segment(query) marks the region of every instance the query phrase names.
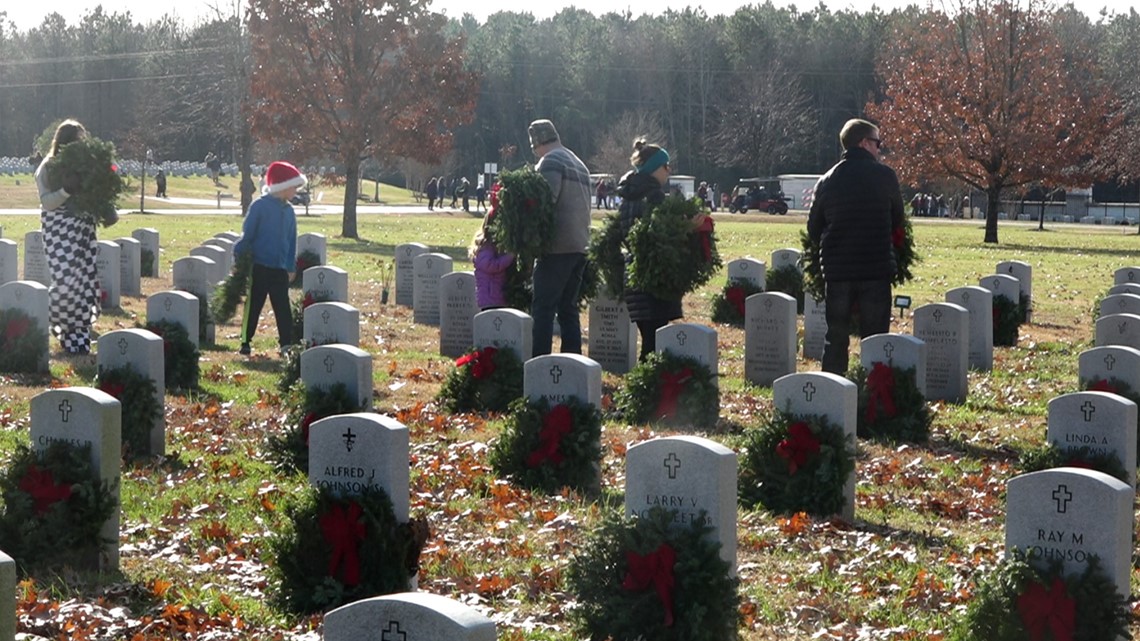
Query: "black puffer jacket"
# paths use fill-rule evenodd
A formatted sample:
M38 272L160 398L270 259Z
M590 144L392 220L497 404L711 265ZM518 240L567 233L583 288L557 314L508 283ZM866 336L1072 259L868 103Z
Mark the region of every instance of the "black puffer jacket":
M808 219L807 230L811 239L820 243L822 272L825 281L891 280L895 275L896 265L892 242L892 231L903 226L903 205L898 179L893 169L877 161L871 153L860 148L845 151L841 160L818 181Z
M627 243L629 233L635 222L664 200L665 196L662 186L653 176L631 171L621 178L616 192L622 199L619 211L619 219L623 234ZM669 321L682 316L681 300L665 300L644 292L628 288L628 281L624 296L632 321L657 320Z

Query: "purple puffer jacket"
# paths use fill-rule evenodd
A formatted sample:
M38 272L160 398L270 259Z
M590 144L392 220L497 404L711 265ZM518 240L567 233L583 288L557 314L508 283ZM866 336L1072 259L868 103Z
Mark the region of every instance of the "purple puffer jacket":
M478 249L473 260L476 285L476 297L478 308L483 309L508 306L505 294L505 289L507 270L513 263L515 258L513 254L507 253L500 254L491 242L486 242Z

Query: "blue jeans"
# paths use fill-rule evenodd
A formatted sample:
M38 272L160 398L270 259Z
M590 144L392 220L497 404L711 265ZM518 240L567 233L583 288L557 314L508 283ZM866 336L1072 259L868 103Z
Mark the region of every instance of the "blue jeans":
M581 354L581 332L578 303L578 298L586 257L584 253L550 254L536 260L533 275L533 296L531 312L533 319L532 341L533 357L552 353L553 321L557 313L561 336L561 352Z
M860 337L865 338L871 335L890 332L891 292L891 282L887 280L877 281L855 281L827 282L825 286L825 315L827 326L822 364L822 370L844 376L848 368L851 317L857 312Z

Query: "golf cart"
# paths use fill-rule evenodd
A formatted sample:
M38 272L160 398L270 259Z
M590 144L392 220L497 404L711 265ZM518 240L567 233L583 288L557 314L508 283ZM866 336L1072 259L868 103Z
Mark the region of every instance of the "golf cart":
M750 210L759 211L764 211L770 214L786 215L788 208L788 198L783 195L778 178L749 178L741 179L733 191L729 207L731 213L745 213Z

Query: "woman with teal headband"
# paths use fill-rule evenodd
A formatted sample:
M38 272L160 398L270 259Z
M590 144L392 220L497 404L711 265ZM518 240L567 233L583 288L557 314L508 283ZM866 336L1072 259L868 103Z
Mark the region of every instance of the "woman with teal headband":
M638 139L634 144L634 152L631 158L633 169L621 178L617 191L622 200L618 218L627 241L629 233L635 222L663 201L670 174L670 156L664 148ZM625 298L631 320L636 323L641 337L640 361L655 351L655 336L657 329L682 316L681 299L671 300L662 299L642 291L626 287ZM627 264L632 258L627 256Z

